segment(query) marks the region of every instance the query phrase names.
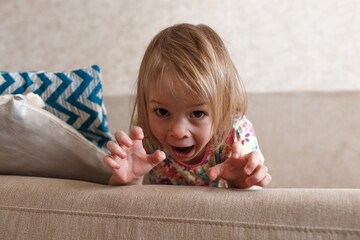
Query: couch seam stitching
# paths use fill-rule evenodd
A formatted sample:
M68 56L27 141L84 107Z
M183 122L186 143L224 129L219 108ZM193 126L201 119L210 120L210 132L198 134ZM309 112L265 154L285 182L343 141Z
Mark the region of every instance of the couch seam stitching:
M121 214L101 213L93 213L81 211L74 211L49 209L29 208L22 207L4 206L0 206L0 210L4 210L21 212L38 213L44 213L60 215L80 216L102 218L121 218L138 220L147 221L170 222L188 223L209 225L213 225L228 226L249 229L261 229L277 231L284 231L307 232L316 233L316 232L329 234L348 235L348 234L353 235L360 236L360 230L355 229L337 228L332 227L328 228L322 227L296 226L285 225L269 224L252 223L240 222L233 222L225 220L192 219L188 218L179 218L156 216L142 216Z

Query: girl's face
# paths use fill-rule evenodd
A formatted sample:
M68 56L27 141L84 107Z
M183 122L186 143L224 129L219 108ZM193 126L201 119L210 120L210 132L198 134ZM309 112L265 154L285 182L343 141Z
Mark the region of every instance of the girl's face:
M206 151L207 146L212 137L212 113L209 104L198 96L193 96L170 72L162 75L158 85L152 87L149 96L149 100L147 106L150 130L156 138L161 149L168 153L172 158L184 163L191 165L200 163ZM169 83L171 81L171 87ZM173 89L172 91L168 89Z

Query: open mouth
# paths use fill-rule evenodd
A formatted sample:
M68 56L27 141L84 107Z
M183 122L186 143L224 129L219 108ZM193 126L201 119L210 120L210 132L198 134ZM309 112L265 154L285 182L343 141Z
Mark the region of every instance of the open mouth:
M172 146L173 149L175 154L177 155L175 156L181 157L185 157L189 156L194 148L194 146L184 147L178 147Z

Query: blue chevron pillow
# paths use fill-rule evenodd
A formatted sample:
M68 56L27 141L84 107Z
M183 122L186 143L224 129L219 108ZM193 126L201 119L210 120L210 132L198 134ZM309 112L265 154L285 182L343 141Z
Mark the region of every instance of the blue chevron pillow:
M46 103L45 109L71 125L87 138L98 146L106 151L106 142L114 139L108 130L108 125L105 106L103 102L101 76L100 68L96 65L93 66L71 71L59 72L31 71L33 72L4 72L0 71L0 95L7 94L25 94L29 92L33 92L41 97Z

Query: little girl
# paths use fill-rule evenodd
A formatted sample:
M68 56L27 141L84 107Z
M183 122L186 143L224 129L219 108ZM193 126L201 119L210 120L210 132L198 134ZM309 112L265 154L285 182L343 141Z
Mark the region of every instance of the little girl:
M148 173L150 184L176 184L227 187L248 188L254 186L266 186L271 180L267 167L263 164L264 160L260 151L254 131L251 124L244 115L247 103L245 90L243 84L223 42L216 32L206 25L179 24L165 29L156 35L147 48L140 67L137 86L137 95L132 118L132 122L136 125L131 128L130 136L120 130L115 133L117 143L110 141L107 146L111 154L102 158L106 165L111 168L113 174L109 182L110 185L141 184L144 175Z

